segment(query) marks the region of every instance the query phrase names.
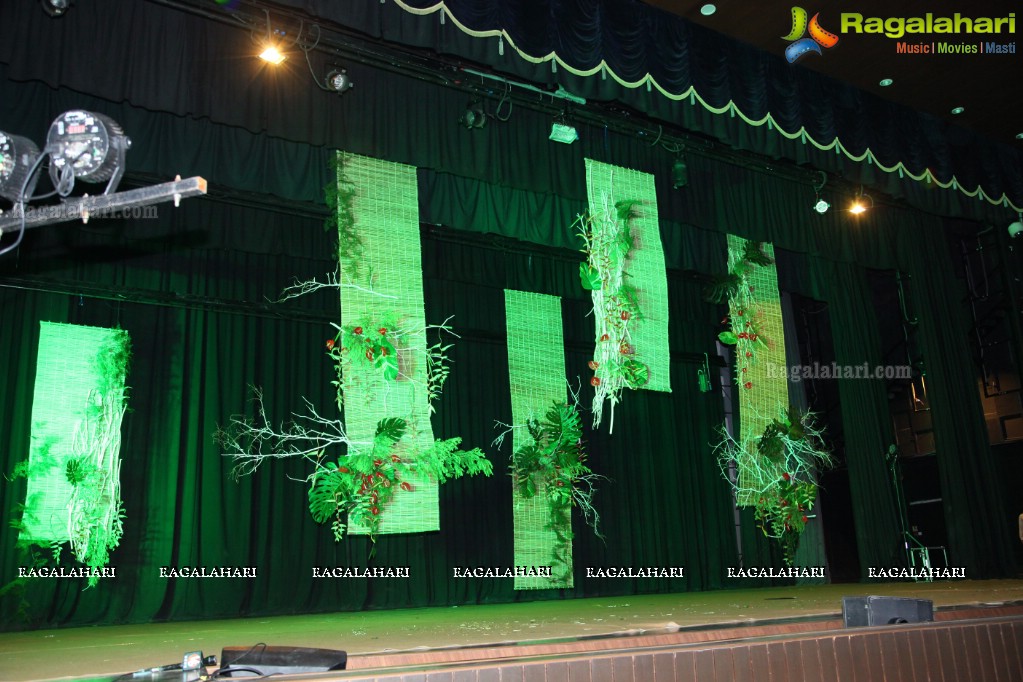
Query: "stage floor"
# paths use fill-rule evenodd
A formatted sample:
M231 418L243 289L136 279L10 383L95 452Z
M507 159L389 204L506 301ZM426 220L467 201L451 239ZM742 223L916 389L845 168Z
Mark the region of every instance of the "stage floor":
M219 656L223 646L249 646L257 643L342 649L350 652L350 671L382 659L379 654L610 637L662 634L681 630L748 626L806 620L833 620L841 617L842 596L875 595L913 597L932 600L937 611L966 607L1023 605L1023 580L821 585L704 592L383 611L57 629L0 634L0 679L6 682L103 677L181 661L183 652L199 650Z

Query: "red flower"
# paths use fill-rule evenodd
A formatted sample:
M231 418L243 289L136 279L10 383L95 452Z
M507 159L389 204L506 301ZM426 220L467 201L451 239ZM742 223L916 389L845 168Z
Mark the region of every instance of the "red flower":
M596 360L592 360L588 362L588 365L591 370L595 370L599 367L599 363Z
M400 456L396 454L392 454L391 457L392 462L396 463L400 461L401 460Z
M605 333L600 337L600 341L605 342L609 340L610 339L609 335Z
M375 467L379 467L383 464L383 460L379 459L375 459L373 463Z
M374 355L372 349L368 349L366 352L365 357L366 355L367 360L373 361L374 359Z
M622 320L629 320L631 316L630 312L626 310L621 312L620 316Z
M381 471L380 473L379 471L375 474L377 478L385 478L385 476Z
M749 370L748 369L747 367L743 367L741 371L743 372L741 373L745 373Z
M558 487L562 487L564 486L564 482L561 480L557 480L556 482L556 486Z
M601 381L599 377L593 376L590 380L591 385L595 387L600 385Z
M750 340L754 341L757 339L757 335L754 333L753 333L749 336Z
M803 523L805 523L808 521L808 517L804 515L802 518Z
M400 485L401 489L407 491L412 491L413 487L410 483L406 482L402 482Z
M388 351L386 347L381 347L380 351L382 356L386 356L388 355Z
M345 473L346 474L351 472L348 468L343 466L339 466L338 469L341 473Z
M385 327L381 327L378 331L381 336L386 335L387 331L387 330Z
M745 355L746 355L747 358L752 357L752 353L751 351L747 351Z
M752 382L747 381L747 382L744 383L744 388L749 389L751 389L753 385Z
M333 339L328 339L326 342L326 347L328 350L332 350L334 348L335 344L335 340Z
M788 501L784 499L783 498L780 502L780 506L783 507L787 506L788 505Z
M363 328L360 326L358 326L353 329L353 333L357 335L361 335L363 332Z
M377 506L373 506L370 511L373 515L377 515L379 514L379 510Z
M791 477L789 473L785 472L782 475L782 479L786 481L789 481Z
M624 355L630 355L634 353L634 349L631 345L626 343L622 343L620 347L620 353Z
M743 316L744 314L744 310L741 309L737 311L737 313L739 316Z

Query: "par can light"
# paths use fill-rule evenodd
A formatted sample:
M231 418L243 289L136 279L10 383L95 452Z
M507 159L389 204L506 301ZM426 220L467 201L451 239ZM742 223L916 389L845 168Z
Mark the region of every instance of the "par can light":
M124 172L126 151L131 147L131 139L125 135L120 125L105 115L79 110L72 110L62 114L51 124L47 137L46 150L50 155L49 173L55 187L59 184L61 176L68 167L76 178L86 182L97 183L110 180L106 192L113 191Z
M14 202L26 198L32 194L38 175L34 173L36 163L40 155L38 148L31 140L23 137L0 132L0 196ZM25 197L21 197L23 189Z

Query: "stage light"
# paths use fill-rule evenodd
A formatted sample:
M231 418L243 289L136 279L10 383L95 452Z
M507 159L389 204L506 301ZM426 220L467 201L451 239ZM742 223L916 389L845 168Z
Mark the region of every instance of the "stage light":
M882 87L888 87L894 84L894 80L890 78L885 78L879 81L879 85Z
M47 14L52 17L59 17L66 13L70 5L70 0L41 0L42 7Z
M354 85L347 73L345 69L339 69L335 68L328 73L325 80L326 85L329 89L341 94L352 88Z
M49 173L55 187L61 190L71 188L65 187L68 168L74 177L86 182L95 183L110 180L104 193L109 194L115 190L125 169L125 155L131 144L131 140L124 133L120 125L105 115L79 110L72 110L62 114L50 125L45 151L50 154Z
M707 3L701 6L700 11L703 16L711 16L716 13L717 9L715 5L711 3Z
M550 140L566 144L570 144L578 139L578 134L576 129L572 126L563 123L553 122L549 138Z
M960 115L964 113L965 112L965 108L961 106L957 106L951 110L951 114L956 115Z
M34 172L40 153L35 143L24 137L4 133L0 131L0 196L15 202L20 201L23 188L26 197L32 194L38 176Z
M286 60L286 55L281 52L275 45L267 45L263 51L259 55L260 58L267 62L278 66Z
M679 189L688 185L688 169L684 156L679 153L674 162L672 168L672 185L673 189Z
M849 210L852 213L858 215L863 213L868 209L860 200L856 200L851 206Z
M826 184L828 177L824 171L818 171L819 177L814 183L813 186L815 192L816 202L813 208L816 212L822 215L826 213L830 208L830 204L822 198L821 194Z
M1023 234L1023 214L1021 214L1018 220L1008 225L1008 233L1010 238L1015 238L1019 237L1022 232Z
M488 118L484 110L481 102L476 101L469 103L458 119L460 125L468 129L478 129L482 128L486 125Z

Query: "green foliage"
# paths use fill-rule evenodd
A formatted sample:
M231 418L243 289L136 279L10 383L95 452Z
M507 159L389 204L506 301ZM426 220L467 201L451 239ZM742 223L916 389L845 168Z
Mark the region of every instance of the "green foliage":
M758 266L763 266L772 265L775 261L763 251L763 242L747 240L744 245L744 249L742 262Z
M733 297L741 284L742 279L738 274L729 273L726 275L718 276L714 276L704 290L704 296L707 301L718 304L726 302Z
M566 580L569 569L568 554L573 536L571 528L571 508L578 505L599 537L599 517L592 505L592 498L595 491L591 484L596 475L584 464L586 457L582 439L582 422L576 407L565 402L555 402L542 419L532 419L526 424L531 440L519 447L512 456L512 477L518 492L523 498L533 498L542 489L548 503L549 519L547 529L555 533L556 540L551 561L559 580Z
M726 345L735 345L738 341L736 334L730 331L726 331L719 333L718 338L720 342Z
M330 212L324 226L326 230L337 229L338 243L338 256L343 262L344 271L354 280L358 277L365 251L365 246L362 238L357 229L353 204L357 191L355 185L348 180L345 174L342 155L338 154L331 160L331 168L334 172L334 181L324 187L325 202Z
M580 263L580 278L583 289L588 291L599 290L603 286L599 271L594 268L587 263Z
M723 475L728 479L728 465L733 461L740 472L734 484L743 499L755 499L755 517L764 534L779 541L784 551L785 561L790 565L816 499L817 487L814 481L816 471L831 466L831 458L824 449L820 432L814 424L811 415L800 413L797 407L789 406L781 419L772 419L761 436L748 443L738 443L727 437L718 447L718 459Z
M409 430L405 419L391 417L379 420L371 447L366 451L351 453L334 463L323 462L323 452L317 453L318 466L310 478L309 507L313 519L318 523L332 522L332 531L336 541L343 538L347 524L356 523L369 529L371 538L376 536L382 514L397 491L411 492L414 488L409 479L413 472L423 472L439 483L467 475L492 475L492 465L481 450L460 451L460 438L435 441L432 446L420 452L399 454L398 446Z

